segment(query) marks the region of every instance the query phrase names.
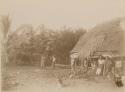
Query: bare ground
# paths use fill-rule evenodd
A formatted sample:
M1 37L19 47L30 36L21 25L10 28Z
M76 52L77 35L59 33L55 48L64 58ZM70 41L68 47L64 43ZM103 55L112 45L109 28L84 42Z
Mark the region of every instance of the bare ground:
M2 92L125 92L125 87L123 87L119 88L114 85L113 81L109 80L104 80L103 78L89 79L88 80L82 79L72 79L66 78L68 79L63 79L64 86L59 86L59 84L57 80L57 75L68 75L69 71L70 71L69 69L59 68L53 70L50 68L45 69L47 70L43 70L39 67L27 66L9 66L7 69L6 73L10 75L8 76L15 77L15 79L13 79L16 83L14 87L11 87L11 88L7 90L3 90Z

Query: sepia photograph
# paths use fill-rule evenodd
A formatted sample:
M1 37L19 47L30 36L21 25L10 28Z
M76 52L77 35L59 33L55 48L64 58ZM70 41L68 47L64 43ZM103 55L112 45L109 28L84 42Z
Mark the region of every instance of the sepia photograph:
M125 0L0 0L0 92L125 92Z

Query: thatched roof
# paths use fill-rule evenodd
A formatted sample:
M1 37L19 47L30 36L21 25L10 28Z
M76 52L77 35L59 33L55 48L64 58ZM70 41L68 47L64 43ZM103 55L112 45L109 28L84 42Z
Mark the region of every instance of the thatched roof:
M124 42L125 44L124 40L125 34L124 30L120 27L121 21L125 18L121 18L108 22L104 22L106 23L100 24L98 25L89 31L84 35L82 36L76 45L71 52L73 53L75 52L79 53L80 58L84 58L90 56L90 55L94 55L96 52L96 55L99 51L100 54L118 54L123 55L125 51L124 46Z

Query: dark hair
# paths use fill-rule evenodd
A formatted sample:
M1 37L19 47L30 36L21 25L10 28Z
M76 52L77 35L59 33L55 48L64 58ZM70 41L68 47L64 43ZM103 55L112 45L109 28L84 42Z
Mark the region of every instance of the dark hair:
M105 59L105 57L101 55L100 54L99 59Z

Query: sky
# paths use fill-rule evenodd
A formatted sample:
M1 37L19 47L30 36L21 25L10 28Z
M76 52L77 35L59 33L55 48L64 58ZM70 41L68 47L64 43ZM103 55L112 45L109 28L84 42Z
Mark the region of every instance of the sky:
M74 28L82 28L89 29L93 27L97 24L120 17L125 16L124 9L125 11L125 0L0 0L0 15L8 15L11 17L12 23L11 29L15 30L17 28L22 24L31 24L35 27L39 26L39 25L43 24L47 27L53 29L58 29L62 27L66 26Z

